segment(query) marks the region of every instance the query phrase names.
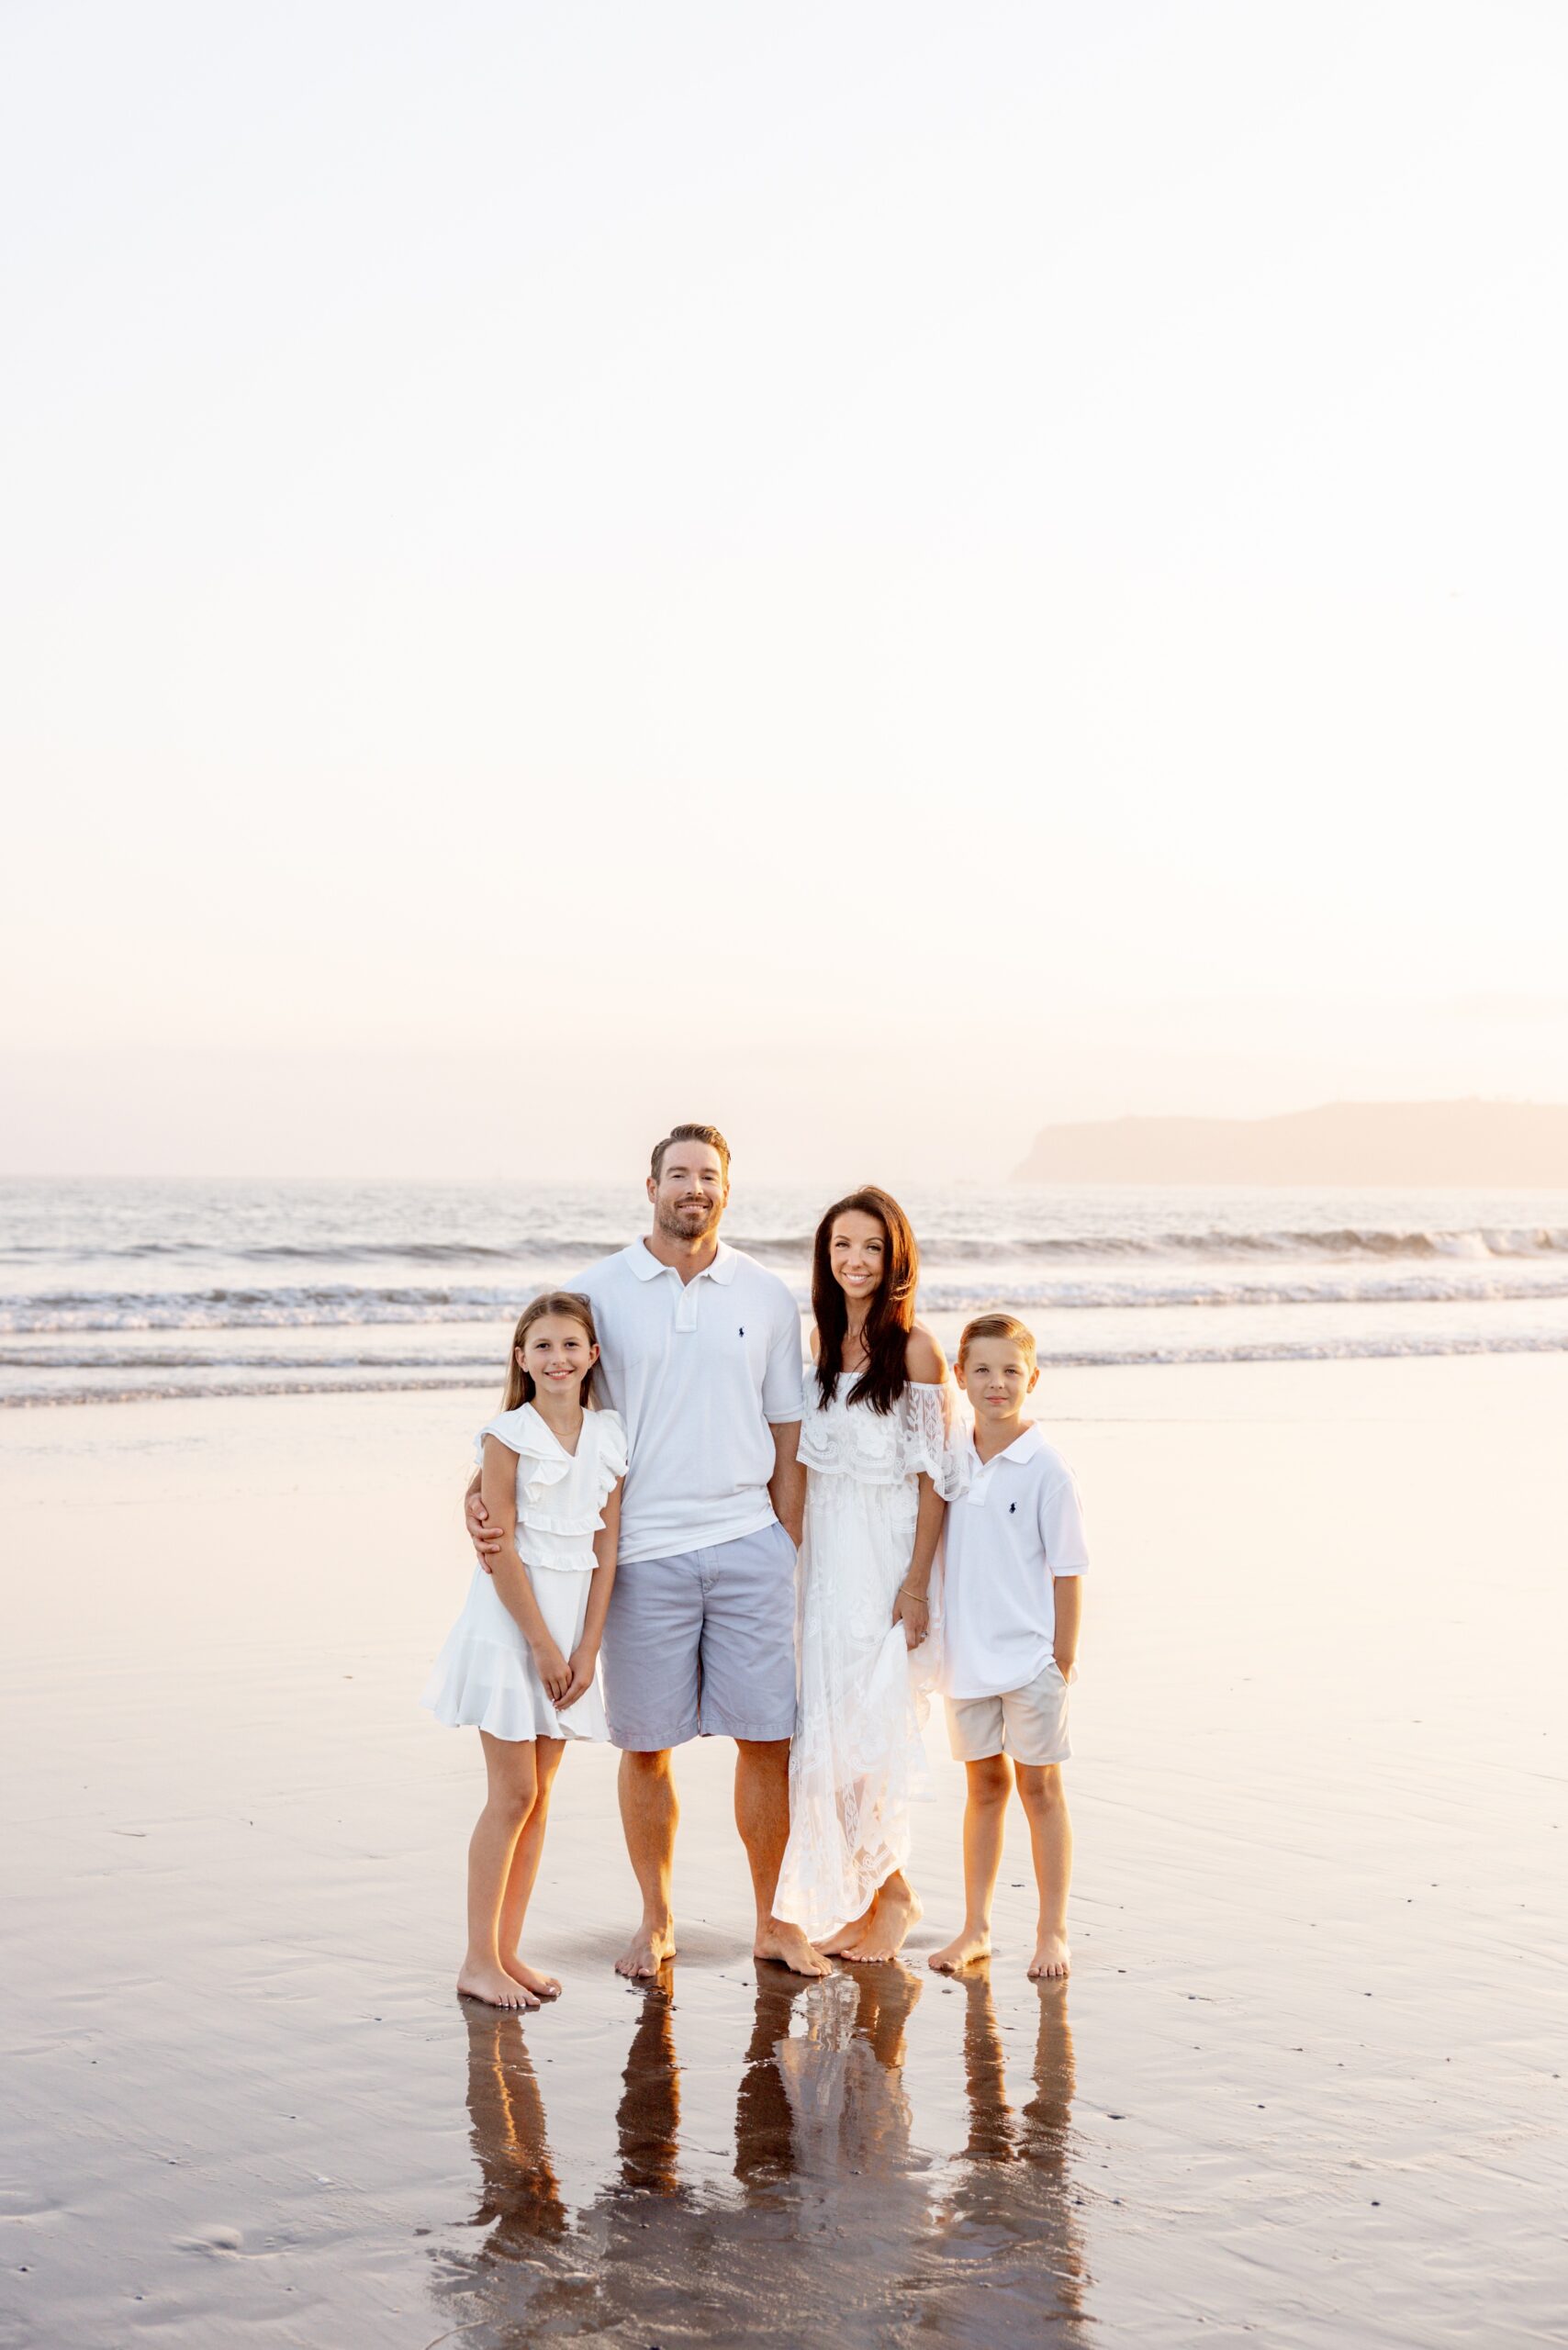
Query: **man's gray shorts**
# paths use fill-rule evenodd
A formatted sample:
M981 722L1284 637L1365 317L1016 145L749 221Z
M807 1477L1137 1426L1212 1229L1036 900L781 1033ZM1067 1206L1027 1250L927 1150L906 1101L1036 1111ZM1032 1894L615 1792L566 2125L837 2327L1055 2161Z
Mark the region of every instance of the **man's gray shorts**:
M796 1707L795 1615L795 1547L777 1520L758 1531L684 1554L620 1562L606 1622L601 1655L610 1737L619 1749L647 1751L678 1745L700 1734L762 1741L792 1738Z

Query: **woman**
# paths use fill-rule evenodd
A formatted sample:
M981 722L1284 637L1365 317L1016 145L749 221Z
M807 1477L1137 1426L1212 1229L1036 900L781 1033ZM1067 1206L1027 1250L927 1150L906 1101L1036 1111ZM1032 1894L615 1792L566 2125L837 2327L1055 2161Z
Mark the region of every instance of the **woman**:
M826 1954L868 1961L892 1958L922 1910L907 1878L910 1799L925 1771L921 1729L935 1665L930 1588L946 1506L959 1471L949 1447L952 1392L938 1345L913 1315L919 1257L908 1219L888 1193L870 1186L841 1199L823 1215L813 1241L812 1301L815 1318L799 1453L808 1473L800 1591L798 1718L790 1762L790 1833L775 1902L776 1915L801 1926Z

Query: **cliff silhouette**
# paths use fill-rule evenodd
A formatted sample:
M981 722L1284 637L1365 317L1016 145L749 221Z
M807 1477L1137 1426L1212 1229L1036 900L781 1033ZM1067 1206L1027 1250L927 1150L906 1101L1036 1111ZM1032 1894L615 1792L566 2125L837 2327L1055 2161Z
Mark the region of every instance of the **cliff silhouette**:
M1568 1105L1468 1100L1428 1102L1343 1102L1257 1119L1159 1116L1045 1126L1013 1178L1017 1181L1557 1188L1568 1189Z

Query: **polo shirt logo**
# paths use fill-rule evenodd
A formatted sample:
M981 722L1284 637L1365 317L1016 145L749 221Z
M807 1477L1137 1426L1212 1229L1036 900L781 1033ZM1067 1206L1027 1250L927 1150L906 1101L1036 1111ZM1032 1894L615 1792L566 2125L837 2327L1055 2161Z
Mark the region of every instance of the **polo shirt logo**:
M738 1331L738 1335L744 1338L745 1333L744 1326L740 1326Z
M1015 1514L1016 1505L1015 1502L1009 1504L1009 1514Z

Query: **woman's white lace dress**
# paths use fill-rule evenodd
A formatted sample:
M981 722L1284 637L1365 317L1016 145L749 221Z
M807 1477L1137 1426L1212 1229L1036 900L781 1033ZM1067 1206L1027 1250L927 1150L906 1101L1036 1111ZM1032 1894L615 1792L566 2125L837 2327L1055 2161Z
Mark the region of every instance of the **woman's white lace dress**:
M774 1903L775 1913L818 1940L865 1912L876 1890L909 1857L911 1799L925 1788L926 1767L922 1731L938 1667L940 1594L933 1576L931 1631L922 1648L911 1652L891 1609L912 1561L922 1471L946 1499L961 1489L962 1460L953 1447L952 1387L912 1382L887 1416L847 1400L856 1376L841 1374L834 1399L823 1407L814 1369L808 1367L800 1450L808 1475L798 1602L798 1715L790 1764L790 1834Z

